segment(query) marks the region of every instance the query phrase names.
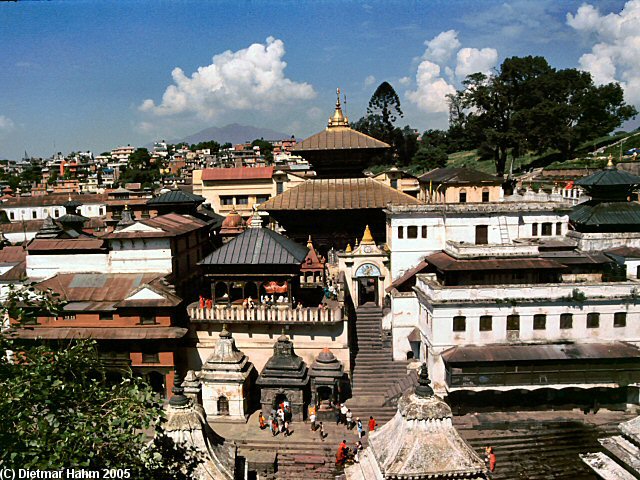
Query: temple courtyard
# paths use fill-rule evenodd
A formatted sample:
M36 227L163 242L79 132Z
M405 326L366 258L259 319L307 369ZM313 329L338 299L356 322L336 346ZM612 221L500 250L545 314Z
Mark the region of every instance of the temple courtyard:
M497 457L497 467L491 478L496 480L517 479L541 479L590 480L598 478L580 459L579 454L604 450L597 439L617 433L617 424L635 417L632 413L603 409L595 413L575 410L474 413L454 417L454 425L462 437L482 456L486 446L493 446ZM311 432L309 422L293 422L291 427L293 434L287 438L282 435L272 436L268 428L260 431L257 411L252 415L247 423L229 422L219 420L208 422L217 433L238 445L240 454L246 457L249 463L274 463L277 455L278 470L273 478L282 479L331 479L340 472L335 466L335 456L339 443L345 438L350 448L357 440L357 432L331 421L324 422L326 437L323 442L317 432ZM361 440L367 448L368 434ZM366 430L366 419L362 418Z

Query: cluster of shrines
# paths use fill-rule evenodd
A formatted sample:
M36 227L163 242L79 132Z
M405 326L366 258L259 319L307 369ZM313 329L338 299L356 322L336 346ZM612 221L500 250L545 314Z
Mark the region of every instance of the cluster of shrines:
M304 420L311 405L320 415L333 415L333 407L349 397L357 415L374 411L393 419L376 442L371 438L371 453L351 478L401 478L406 472L423 479L418 456L407 471L393 473L404 450L393 435L415 444L403 430L405 421L425 422L419 434L440 435L437 444L461 453L455 462L468 465L467 478L484 478L484 469L459 441L450 446L451 411L426 385L427 368L436 392L452 401L475 401L480 405L503 401L502 393L517 392L524 399L570 398L577 401L638 405L640 374L640 308L637 304L640 267L640 206L634 198L640 179L610 164L606 169L575 182L584 190L583 202L572 206L559 189L543 196L529 191L505 196L499 180L469 169L438 169L424 175L421 192L410 195L399 190L397 170L388 172L388 183L363 177L362 171L386 145L351 129L338 104L326 130L300 143L320 177L300 182L241 215L233 206L225 218L202 206L205 198L175 189L153 198L153 212L138 216L126 207L110 230L98 236L83 228L87 219L77 214L79 203L69 200L64 217L47 220L27 246L7 246L0 250L0 288L35 280L37 290L57 292L64 303L60 316L41 316L31 324L13 324L5 332L22 341L64 342L72 338L93 338L113 369L127 367L145 377L162 396L183 385L209 419L222 417L244 421L257 407L267 413L284 401L290 403L294 420ZM188 406L180 391L173 410L203 416ZM433 467L444 454L416 453ZM433 479L447 472L444 464L429 473ZM176 386L176 370L187 378ZM415 370L423 362L426 366L419 376Z

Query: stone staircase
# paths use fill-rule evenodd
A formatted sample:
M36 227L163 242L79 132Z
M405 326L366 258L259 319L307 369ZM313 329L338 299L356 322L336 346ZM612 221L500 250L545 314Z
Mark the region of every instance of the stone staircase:
M485 446L492 445L496 454L497 462L496 469L491 478L495 480L519 479L542 480L556 479L569 480L593 480L597 478L581 460L578 454L603 450L597 439L610 432L615 433L616 425L595 426L577 421L559 422L541 422L527 421L525 422L508 422L496 424L484 424L470 428L457 426L459 432L483 458Z
M353 368L352 375L352 398L347 403L355 418L360 417L366 428L369 416L373 416L380 426L395 415L398 397L407 389L416 384L418 375L414 372L407 374L407 361L393 361L391 342L384 339L381 325L383 313L381 308L371 304L366 304L356 309L355 338L352 344L358 346L352 361Z

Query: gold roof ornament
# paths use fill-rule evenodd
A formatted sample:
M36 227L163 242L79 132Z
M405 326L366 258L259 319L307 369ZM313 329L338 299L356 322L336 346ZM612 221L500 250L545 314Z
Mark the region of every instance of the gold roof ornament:
M345 249L345 253L351 253L352 251L352 247L351 247L350 243L348 243Z
M312 242L311 235L309 235L307 243L307 248L311 249L313 246Z
M340 90L341 89L337 88L337 99L335 109L333 116L329 118L328 124L328 128L345 127L349 127L348 118L343 114L340 99Z
M355 247L357 248L359 246L359 242L358 238L355 238Z
M370 229L368 225L367 224L362 238L362 239L360 243L363 245L373 245L376 243L375 242L372 236Z
M614 166L612 154L610 154L608 158L607 167L608 168L613 168Z

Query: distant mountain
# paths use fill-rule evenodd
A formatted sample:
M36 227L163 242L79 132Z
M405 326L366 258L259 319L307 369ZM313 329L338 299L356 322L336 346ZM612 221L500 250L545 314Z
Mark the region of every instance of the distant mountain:
M236 122L222 127L211 127L178 140L169 142L175 144L185 142L189 144L194 144L205 141L214 140L222 144L228 142L232 144L237 144L251 141L262 138L266 140L278 140L290 138L291 134L282 133L268 128L262 128L237 124Z

